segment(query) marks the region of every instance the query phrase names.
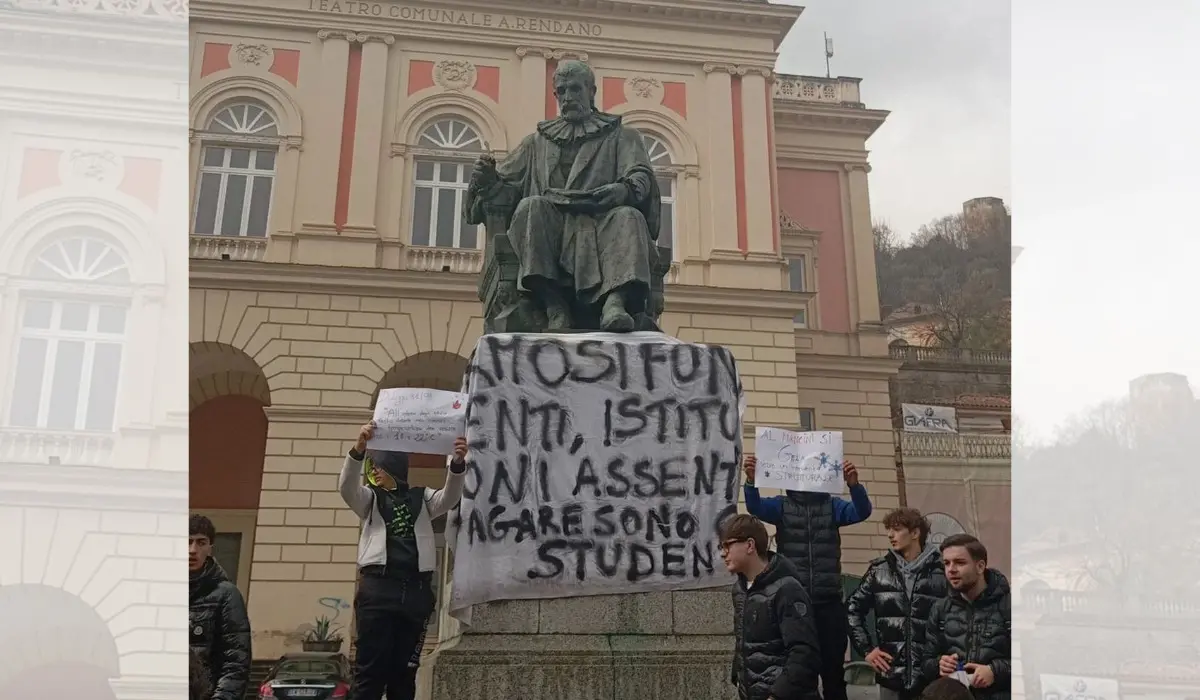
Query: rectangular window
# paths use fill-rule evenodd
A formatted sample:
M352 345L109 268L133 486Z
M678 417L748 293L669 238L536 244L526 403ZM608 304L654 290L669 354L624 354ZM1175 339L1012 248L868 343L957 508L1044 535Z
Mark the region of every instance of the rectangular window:
M804 292L808 291L806 287L806 260L804 255L790 257L787 260L789 279L789 291ZM807 328L807 304L794 315L794 325Z
M233 148L206 146L203 152L193 227L193 234L207 235L265 237L267 233L275 170L276 151L266 149Z
M442 161L417 161L415 165L414 181L415 187L411 241L413 246L428 246L477 250L481 239L480 227L467 224L463 216L463 209L470 176L470 165L464 162Z
M671 248L673 260L679 261L681 253L678 247L677 234L676 195L675 191L676 179L673 175L661 175L657 177L661 198L660 230L657 245L661 247Z
M230 580L236 584L240 567L240 559L243 534L239 532L218 532L212 544L212 556L221 566Z
M119 305L34 299L25 302L22 314L22 325L16 351L15 373L8 417L9 426L70 431L81 430L105 432L113 430L127 309Z
M800 419L799 424L799 431L804 432L812 431L816 430L815 423L815 410L811 408L799 408L799 415Z

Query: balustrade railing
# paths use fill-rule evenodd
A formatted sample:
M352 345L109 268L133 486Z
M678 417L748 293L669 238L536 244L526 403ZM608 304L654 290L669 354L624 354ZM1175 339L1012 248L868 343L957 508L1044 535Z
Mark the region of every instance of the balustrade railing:
M1009 435L938 434L934 433L901 432L902 453L906 456L960 459L995 460L1011 460L1011 440Z
M777 74L774 83L774 97L778 100L800 102L810 102L857 107L862 107L858 79L852 78L828 78L783 74Z
M0 463L56 464L78 466L110 466L114 443L114 435L107 433L87 433L24 428L0 428Z
M237 237L202 235L191 235L190 240L190 257L200 259L244 261L260 262L264 260L267 246L267 239L254 237Z
M1043 613L1069 613L1132 617L1175 618L1183 617L1192 618L1200 617L1200 602L1188 600L1136 599L1121 600L1111 595L1093 592L1074 592L1046 589L1023 589L1021 593L1021 605L1031 611Z
M941 363L991 365L1011 365L1011 356L1010 352L976 350L961 348L927 347L912 346L890 347L889 352L891 358L908 363Z

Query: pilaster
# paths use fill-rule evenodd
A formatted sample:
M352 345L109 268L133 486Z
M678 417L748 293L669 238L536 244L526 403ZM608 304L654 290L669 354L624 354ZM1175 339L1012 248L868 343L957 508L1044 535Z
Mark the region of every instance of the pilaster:
M706 77L707 113L709 148L709 163L706 174L707 186L707 204L710 214L705 218L709 223L709 228L701 232L703 253L718 250L736 251L738 247L736 207L730 205L735 190L734 173L734 134L732 109L732 74L738 69L734 65L718 63L706 63L703 67Z
M354 230L374 230L376 226L376 208L380 169L387 74L388 49L395 41L393 36L385 34L359 34L354 38L363 44L354 141L354 167L351 174L349 207L347 225Z
M880 324L880 310L878 300L878 286L869 200L868 177L870 166L864 163L846 163L849 217L848 225L853 248L848 267L851 287L851 321L857 327L871 327Z
M553 55L551 49L525 46L516 48L516 53L520 60L520 82L519 87L521 98L517 107L515 127L518 133L529 133L545 117L547 69L547 62Z
M770 68L750 67L741 78L742 90L742 134L744 149L745 176L747 183L768 183L767 187L746 187L744 205L746 210L748 251L771 254L775 251L774 240L774 228L777 212L771 201L771 158L768 134L769 123L767 111L768 78L774 75Z
M319 76L319 99L314 100L307 133L316 135L310 139L301 177L302 189L305 194L301 219L301 228L332 232L335 204L341 139L348 72L350 42L357 36L352 32L334 29L321 29L316 34L322 42Z

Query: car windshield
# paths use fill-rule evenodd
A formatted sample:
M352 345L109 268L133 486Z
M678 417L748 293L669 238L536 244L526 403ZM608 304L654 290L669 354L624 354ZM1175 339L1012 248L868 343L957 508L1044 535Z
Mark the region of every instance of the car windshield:
M319 660L294 660L281 663L276 674L281 676L286 675L292 676L301 675L317 675L321 676L336 675L340 672L335 661Z

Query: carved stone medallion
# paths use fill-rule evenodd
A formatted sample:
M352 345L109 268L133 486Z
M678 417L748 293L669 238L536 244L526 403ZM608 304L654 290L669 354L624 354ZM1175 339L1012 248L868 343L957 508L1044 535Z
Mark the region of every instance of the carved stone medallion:
M657 104L662 102L664 91L664 87L658 79L646 76L636 76L627 79L624 88L626 96L629 101L651 102Z
M438 61L434 70L434 82L445 89L458 91L468 89L474 86L477 75L476 67L470 62L463 60L447 60Z

